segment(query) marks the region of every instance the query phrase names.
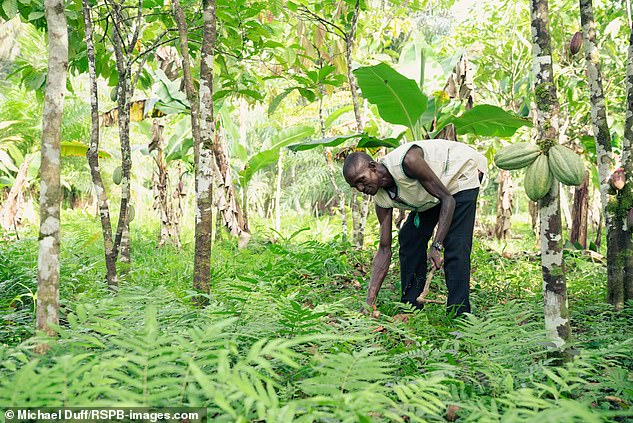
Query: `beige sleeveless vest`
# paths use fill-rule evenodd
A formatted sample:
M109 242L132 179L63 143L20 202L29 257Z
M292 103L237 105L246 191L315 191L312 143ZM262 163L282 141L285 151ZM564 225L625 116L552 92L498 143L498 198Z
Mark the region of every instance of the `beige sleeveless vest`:
M465 190L480 187L479 171L487 174L487 161L485 157L466 144L445 140L425 140L407 143L400 146L379 160L388 170L396 183L396 196L393 200L385 189L379 189L374 197L375 204L383 208L393 208L422 211L429 209L438 204L439 200L427 192L418 180L410 178L404 173L402 165L404 157L411 147L415 145L423 149L425 160L433 171L452 194Z

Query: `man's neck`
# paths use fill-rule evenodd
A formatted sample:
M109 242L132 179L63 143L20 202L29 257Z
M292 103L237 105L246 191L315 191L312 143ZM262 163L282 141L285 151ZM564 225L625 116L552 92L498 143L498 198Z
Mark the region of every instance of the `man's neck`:
M396 187L395 181L393 177L388 170L383 164L379 164L377 169L380 182L380 186L381 188L389 190Z

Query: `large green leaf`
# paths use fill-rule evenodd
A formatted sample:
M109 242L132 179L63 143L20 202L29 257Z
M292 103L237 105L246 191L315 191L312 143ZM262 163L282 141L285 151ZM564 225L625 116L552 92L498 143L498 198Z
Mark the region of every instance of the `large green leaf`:
M303 151L315 148L320 146L327 147L334 147L339 145L350 139L360 138L355 148L375 148L382 147L395 148L399 146L401 140L405 133L404 132L395 138L379 138L362 133L336 137L330 137L311 141L306 143L290 145L287 147L292 151Z
M343 136L323 138L307 142L306 143L289 145L288 149L295 152L309 150L320 146L329 147L334 147L339 145L350 139L362 137L366 134L355 134Z
M358 68L354 71L363 95L370 103L377 105L379 113L382 119L390 123L404 125L413 130L415 124L422 113L426 110L427 98L420 90L416 82L402 75L383 62L378 65Z
M89 148L89 146L78 141L61 141L61 157L80 156L85 156ZM111 158L111 154L106 151L100 149L98 153L98 158Z
M311 136L314 132L314 128L310 126L294 126L281 131L274 136L271 140L272 147L256 154L249 159L244 168L240 173L240 180L243 188L246 186L256 172L277 162L279 155L279 150L298 140Z
M458 135L473 134L483 136L510 137L520 128L524 126L532 127L532 123L529 119L523 118L496 106L483 104L485 105L479 105L463 113L462 117L455 117L445 124L454 123Z

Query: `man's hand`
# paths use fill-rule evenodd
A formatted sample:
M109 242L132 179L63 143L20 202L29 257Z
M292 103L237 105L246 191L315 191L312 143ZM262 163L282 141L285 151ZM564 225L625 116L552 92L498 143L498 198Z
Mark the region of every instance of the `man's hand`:
M433 247L431 247L428 253L428 258L432 265L435 269L440 269L443 263L443 260L442 253Z
M371 303L367 302L366 304L365 302L361 308L360 313L364 315L370 315L371 313L371 317L376 318L380 317L380 311L377 310L375 303Z

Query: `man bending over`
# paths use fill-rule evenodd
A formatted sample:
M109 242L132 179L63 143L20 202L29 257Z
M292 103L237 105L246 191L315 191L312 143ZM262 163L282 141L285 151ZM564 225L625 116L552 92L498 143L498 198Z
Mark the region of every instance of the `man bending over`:
M376 162L365 152L353 152L344 161L343 174L348 184L359 191L373 196L380 225L380 238L379 247L374 259L366 302L375 309L376 298L389 268L391 257L393 208L412 211L399 232L402 297L400 301L422 308L416 301L424 288L428 258L434 268L440 268L443 262L448 293L447 308L458 316L471 310L469 299L470 258L477 199L482 175L487 172L487 162L485 157L463 143L444 140L426 140L403 144ZM437 225L435 236L429 249L429 242Z

